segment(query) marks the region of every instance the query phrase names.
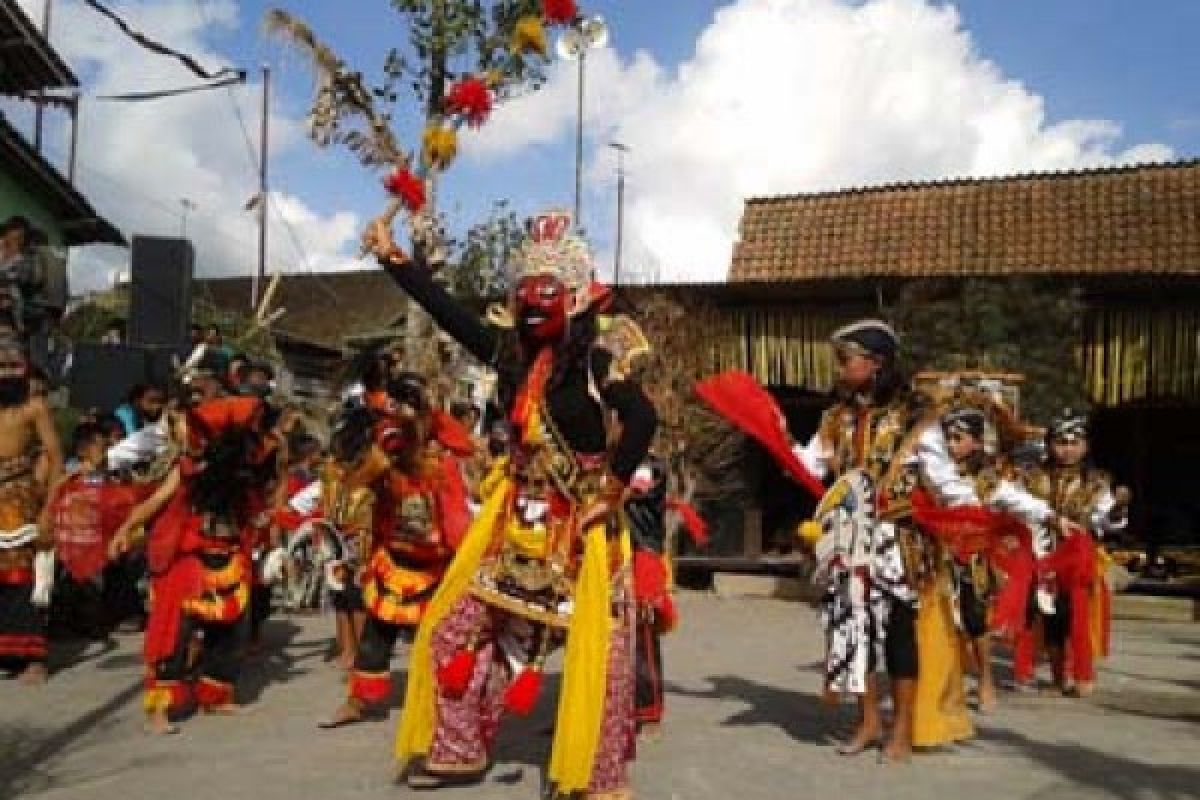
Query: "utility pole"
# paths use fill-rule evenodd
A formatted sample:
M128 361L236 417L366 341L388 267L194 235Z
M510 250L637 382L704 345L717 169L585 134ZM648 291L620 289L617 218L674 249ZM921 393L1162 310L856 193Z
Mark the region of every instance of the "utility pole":
M620 285L620 281L623 253L623 228L625 184L625 156L629 150L628 146L619 142L611 142L609 146L617 152L617 213L613 287L615 288Z
M586 55L586 47L580 51L578 62L578 75L577 120L576 133L574 211L574 223L577 229L582 229L582 179L584 134Z
M69 109L71 124L71 130L68 160L68 182L73 185L75 180L77 160L79 114L79 107L81 96L80 92L76 92L70 97Z
M187 239L187 217L189 212L197 208L196 204L188 198L180 198L181 212L181 229L180 238Z
M257 310L262 286L265 281L267 250L268 186L268 132L270 69L265 63L262 67L262 107L261 112L259 196L259 233L257 270L252 283L251 308Z

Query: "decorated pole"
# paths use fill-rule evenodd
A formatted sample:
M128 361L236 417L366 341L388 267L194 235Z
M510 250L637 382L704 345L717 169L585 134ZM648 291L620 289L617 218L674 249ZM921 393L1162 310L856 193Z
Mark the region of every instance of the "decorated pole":
M310 138L321 147L339 144L352 151L366 168L386 170L384 185L390 200L368 230L382 223L389 225L403 215L415 246L423 248L427 261L436 268L447 256L440 242L435 199L437 178L451 166L457 156L459 132L485 125L495 105L523 91L536 90L545 79L543 68L548 63L547 28L563 28L565 39L585 23L574 0L494 0L484 3L467 0L403 0L392 5L409 20L409 39L418 61L394 49L385 59L383 84L371 86L299 19L278 8L267 13L266 28L310 58L316 73L316 95L308 117ZM419 144L403 147L391 126L393 116L403 116L397 102L402 91L410 93L424 121Z

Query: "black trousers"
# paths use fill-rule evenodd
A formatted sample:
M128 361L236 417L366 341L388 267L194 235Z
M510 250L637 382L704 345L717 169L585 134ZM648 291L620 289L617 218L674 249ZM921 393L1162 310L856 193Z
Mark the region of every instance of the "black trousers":
M273 609L271 604L272 594L272 587L257 584L252 586L249 611L250 617L250 636L252 641L257 641L263 624L270 616Z
M0 670L20 670L33 663L45 663L47 659L47 621L45 612L33 605L31 600L32 584L0 584Z
M243 647L248 631L249 618L245 615L230 624L208 623L186 618L180 628L179 638L171 655L155 665L155 676L158 681L167 682L183 681L193 677L188 668L189 645L196 633L201 632L203 636L203 645L196 669L196 676L225 684L235 684L240 674Z
M884 640L885 669L891 679L917 679L919 662L915 628L917 610L905 603L893 599Z
M131 553L123 556L107 565L103 571L101 597L108 616L109 624L114 627L129 619L144 619L146 615L144 598L139 587L140 582L146 577L146 561L144 555Z
M354 667L356 671L368 673L381 673L389 670L391 659L397 640L411 641L415 632L412 627L390 624L368 614L363 630L362 638L359 642Z
M976 639L986 636L988 632L987 617L988 606L986 601L978 596L974 583L968 574L959 582L959 612L963 630L969 638Z
M660 723L664 714L663 667L661 639L653 619L640 614L635 631L635 702L636 718L639 723Z

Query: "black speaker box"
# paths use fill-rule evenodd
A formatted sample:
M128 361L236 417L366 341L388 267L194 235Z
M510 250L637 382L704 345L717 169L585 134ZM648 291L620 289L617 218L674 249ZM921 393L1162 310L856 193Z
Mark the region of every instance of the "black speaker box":
M82 409L96 408L102 411L111 411L124 402L131 388L138 383L144 383L150 380L147 349L134 346L120 346L91 343L77 343L74 348L70 373L70 399L72 407Z
M129 328L129 342L134 345L181 348L188 342L191 311L191 286L193 274L194 251L189 240L176 238L135 236L132 243L131 276L132 289Z

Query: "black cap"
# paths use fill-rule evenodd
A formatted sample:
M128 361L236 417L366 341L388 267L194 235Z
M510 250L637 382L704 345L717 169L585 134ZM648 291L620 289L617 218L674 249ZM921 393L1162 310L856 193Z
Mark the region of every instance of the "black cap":
M877 319L862 319L838 329L830 337L835 344L844 343L852 344L873 355L890 357L895 355L900 341L894 330L887 323Z

